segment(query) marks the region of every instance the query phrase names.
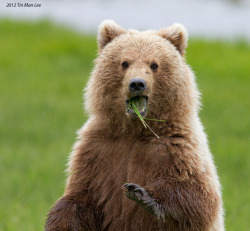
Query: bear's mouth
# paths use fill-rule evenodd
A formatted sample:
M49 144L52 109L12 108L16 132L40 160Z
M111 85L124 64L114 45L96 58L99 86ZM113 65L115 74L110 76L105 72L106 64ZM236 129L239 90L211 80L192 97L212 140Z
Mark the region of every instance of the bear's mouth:
M136 114L140 113L143 118L147 113L148 96L136 96L131 98L127 100L126 99L127 112L132 118L136 118L138 115Z

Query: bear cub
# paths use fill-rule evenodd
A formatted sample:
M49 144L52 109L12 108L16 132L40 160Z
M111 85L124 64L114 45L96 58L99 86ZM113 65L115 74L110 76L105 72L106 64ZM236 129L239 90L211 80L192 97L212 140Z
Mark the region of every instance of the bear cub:
M113 21L104 21L100 26L98 34L98 56L95 61L95 65L85 91L85 108L89 115L89 119L78 132L78 139L70 156L67 185L63 196L54 205L48 215L45 227L45 231L105 231L137 231L141 230L196 231L224 231L223 212L220 185L204 131L198 115L200 104L194 74L185 61L185 50L187 46L187 32L182 25L176 24L157 31L151 30L141 32L134 30L125 30ZM146 129L138 116L138 112L145 118L155 119L164 121L146 120L151 129ZM140 106L137 113L134 108L129 106L132 100L136 100Z

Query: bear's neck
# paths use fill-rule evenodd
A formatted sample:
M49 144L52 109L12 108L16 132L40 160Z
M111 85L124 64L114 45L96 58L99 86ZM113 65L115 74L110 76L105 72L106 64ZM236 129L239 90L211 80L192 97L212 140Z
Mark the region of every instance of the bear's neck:
M107 137L114 140L123 138L130 139L140 139L145 140L158 139L157 136L160 138L168 137L174 134L176 136L182 137L186 134L191 134L192 130L193 122L198 115L193 114L192 116L187 114L182 116L175 116L171 117L162 115L159 119L166 121L164 122L160 121L156 121L146 120L145 121L150 128L146 128L140 120L139 118L132 120L128 118L112 118L108 117L96 118L95 120L99 122L95 126L96 134L99 134L100 136Z

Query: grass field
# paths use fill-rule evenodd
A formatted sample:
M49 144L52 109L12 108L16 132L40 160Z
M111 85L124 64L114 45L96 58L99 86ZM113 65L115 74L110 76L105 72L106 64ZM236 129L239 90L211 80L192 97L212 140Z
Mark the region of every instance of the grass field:
M85 36L51 24L45 21L37 23L14 22L4 20L0 22L0 170L0 231L29 231L42 230L46 215L52 204L63 194L65 179L64 171L68 155L74 142L75 132L86 120L82 107L82 90L88 78L97 51L95 37ZM196 73L199 86L202 92L203 109L200 114L206 129L223 188L227 230L245 231L250 230L250 189L249 185L250 155L250 45L243 41L231 43L226 42L191 39L187 53L187 60Z

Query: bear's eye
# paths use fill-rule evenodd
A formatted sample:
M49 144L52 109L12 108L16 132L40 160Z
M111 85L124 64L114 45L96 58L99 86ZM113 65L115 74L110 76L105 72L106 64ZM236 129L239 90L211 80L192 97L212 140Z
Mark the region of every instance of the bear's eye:
M156 70L158 69L158 64L154 62L150 65L150 68L155 71Z
M125 61L122 63L122 67L125 69L129 67L129 63Z

